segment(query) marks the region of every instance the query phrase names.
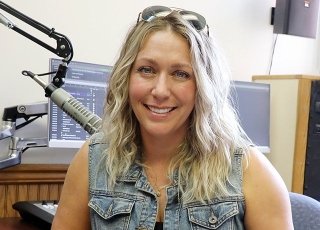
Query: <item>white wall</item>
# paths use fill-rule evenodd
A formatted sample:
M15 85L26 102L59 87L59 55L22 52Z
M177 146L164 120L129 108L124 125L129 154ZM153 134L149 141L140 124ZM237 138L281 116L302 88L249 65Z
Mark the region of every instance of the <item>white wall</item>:
M250 0L226 1L199 0L195 1L177 0L171 1L159 0L155 1L145 0L133 1L119 0L115 1L95 0L68 1L60 0L51 1L33 0L24 1L20 0L7 0L6 3L30 17L49 27L54 27L56 31L68 36L74 47L74 61L82 61L113 65L115 59L129 26L134 25L139 11L147 6L156 4L181 7L198 12L205 16L210 27L210 33L216 36L218 41L224 49L235 80L250 81L252 75L268 74L269 66L274 39L273 28L270 24L270 15L271 7L275 5L275 0L263 1ZM30 70L35 73L42 73L48 71L48 58L56 56L20 35L0 25L0 115L2 116L3 108L19 104L30 103L46 100L43 90L32 80L21 75L22 70ZM318 65L319 61L318 40L284 35L279 35L277 40L271 74L285 74L298 73L319 75ZM76 150L57 150L45 148L27 150L23 156L23 163L38 162L68 163ZM46 136L46 117L39 122L31 125L16 133L22 137L41 137ZM20 28L55 46L53 40L37 31L0 9L0 13L6 16ZM0 156L4 157L7 152L7 140L0 140Z

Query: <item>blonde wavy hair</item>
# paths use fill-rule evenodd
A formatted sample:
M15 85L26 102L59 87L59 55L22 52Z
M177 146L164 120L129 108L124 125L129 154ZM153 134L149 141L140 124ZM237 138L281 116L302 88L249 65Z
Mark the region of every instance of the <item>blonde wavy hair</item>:
M188 133L171 163L169 169L170 177L176 171L178 175L179 187L183 201L188 202L197 200L202 201L215 197L228 194L227 187L231 166L231 161L234 153L237 148L247 149L250 142L241 128L230 100L230 72L220 52L213 39L204 32L198 32L175 11L164 17L159 17L149 22L140 21L128 33L110 78L106 105L103 120L103 131L108 147L104 152L106 156L106 166L109 177L108 182L110 186L114 186L118 178L126 174L131 165L135 163L141 153L142 144L140 135L139 124L130 106L128 97L129 77L131 68L139 51L150 34L156 31L169 29L186 38L190 46L190 51L197 87L195 107L190 118L191 122L189 128Z

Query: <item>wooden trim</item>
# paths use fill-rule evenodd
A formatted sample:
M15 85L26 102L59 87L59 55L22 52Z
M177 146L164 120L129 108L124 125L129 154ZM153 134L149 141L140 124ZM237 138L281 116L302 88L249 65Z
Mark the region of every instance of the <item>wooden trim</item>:
M0 218L7 217L19 217L19 213L11 207L16 201L56 200L59 200L65 177L69 165L61 164L23 164L8 168L0 171Z
M0 192L1 196L0 203L0 218L7 217L19 217L19 213L13 209L12 205L19 201L30 201L55 200L59 200L61 192L63 185L62 183L51 183L45 184L14 184L0 185Z
M0 170L0 184L6 184L37 183L37 184L42 183L63 183L65 178L66 173L69 165L65 164L22 164L6 169Z
M292 188L292 192L303 193L304 179L305 166L306 152L307 143L308 127L310 106L311 84L312 81L307 79L301 79L299 82L298 94L297 117L296 128L295 141L294 160L293 167Z
M258 75L252 76L252 80L254 81L257 80L276 80L293 79L303 79L316 80L320 80L320 77L318 76L308 75L295 74L291 75Z

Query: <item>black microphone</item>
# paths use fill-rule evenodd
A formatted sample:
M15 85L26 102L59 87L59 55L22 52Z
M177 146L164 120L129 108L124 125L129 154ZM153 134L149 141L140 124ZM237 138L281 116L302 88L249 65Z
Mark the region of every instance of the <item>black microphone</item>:
M15 26L13 22L12 22L2 14L0 12L0 23L11 29L12 28Z
M47 84L43 81L36 75L29 71L22 71L23 75L29 76L45 89L46 96L47 96L61 109L65 112L73 119L83 127L89 134L93 134L100 130L101 124L101 118L87 109L84 105L71 95L62 88L58 88L53 84Z

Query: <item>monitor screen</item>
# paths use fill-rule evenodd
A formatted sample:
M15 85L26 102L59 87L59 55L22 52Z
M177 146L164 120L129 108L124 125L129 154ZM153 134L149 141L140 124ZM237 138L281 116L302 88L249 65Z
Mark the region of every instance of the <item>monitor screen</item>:
M270 153L270 85L265 83L261 83L240 81L234 81L235 90L232 91L232 99L240 120L241 126L252 141L259 149L262 153Z
M89 63L73 61L69 63L64 85L61 87L78 100L92 112L101 117L103 113L103 108L106 95L107 82L112 70L111 66ZM49 99L48 106L48 142L49 147L64 148L79 148L90 135L76 122L71 118ZM61 60L57 59L50 59L49 61L50 71L57 71L60 64L61 64ZM49 78L50 83L55 75L54 74L53 73Z

